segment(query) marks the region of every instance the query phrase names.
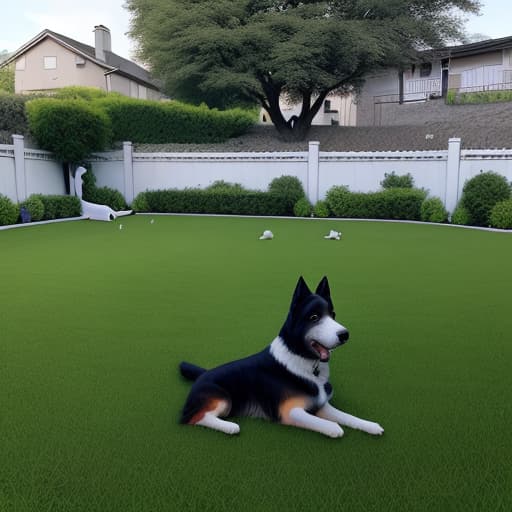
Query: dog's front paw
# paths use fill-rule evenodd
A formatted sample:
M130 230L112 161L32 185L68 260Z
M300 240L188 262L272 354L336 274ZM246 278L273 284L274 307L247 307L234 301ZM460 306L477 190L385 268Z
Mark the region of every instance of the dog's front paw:
M225 424L224 431L227 434L232 435L239 434L240 430L240 428L238 424L231 422L227 422L226 420Z
M369 434L374 435L381 435L384 433L384 429L377 423L373 422L365 422L365 424L362 430Z
M337 424L333 423L327 427L323 433L328 436L332 438L338 438L343 436L344 432L342 428Z

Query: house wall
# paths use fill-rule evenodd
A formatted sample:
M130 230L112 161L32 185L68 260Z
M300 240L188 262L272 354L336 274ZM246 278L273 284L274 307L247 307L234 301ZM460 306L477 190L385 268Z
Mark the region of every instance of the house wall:
M124 95L142 99L153 99L157 100L161 98L161 94L157 91L142 85L124 76L114 73L104 76L106 69L87 59L83 58L54 41L50 38L46 38L37 45L28 50L17 61L24 60L24 69L20 69L20 64L16 65L15 78L15 93L28 93L34 91L52 90L64 87L77 85L95 87L105 90L118 92ZM44 57L56 57L56 69L44 69ZM80 63L77 63L76 58L80 58Z
M357 126L372 126L379 123L379 111L375 104L379 102L397 101L399 92L398 70L390 69L367 77L364 85L357 97Z
M509 49L466 57L452 58L450 62L449 73L449 89L461 89L462 92L470 92L474 90L507 88L511 88L512 82L512 73L511 50Z
M104 70L99 66L86 59L84 64L77 64L75 60L76 54L57 43L50 38L46 38L37 45L28 50L17 60L17 68L15 74L15 93L25 93L33 91L50 90L67 86L78 85L97 87L106 90L106 80L103 74ZM44 69L44 57L56 57L56 69ZM19 69L18 63L20 59L25 59L25 65L23 70Z

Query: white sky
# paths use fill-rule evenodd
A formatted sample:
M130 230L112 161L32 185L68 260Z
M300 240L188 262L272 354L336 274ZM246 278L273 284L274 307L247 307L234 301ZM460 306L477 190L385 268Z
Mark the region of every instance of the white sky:
M89 0L85 1L67 0L7 0L0 8L0 51L5 49L11 52L17 49L45 28L62 34L94 47L94 38L93 29L95 25L102 24L110 28L112 39L112 50L123 57L133 58L134 45L125 34L129 28L129 13L123 8L124 0ZM466 25L468 33L481 33L493 38L512 36L512 26L510 22L512 11L510 0L483 0L482 16L470 16Z

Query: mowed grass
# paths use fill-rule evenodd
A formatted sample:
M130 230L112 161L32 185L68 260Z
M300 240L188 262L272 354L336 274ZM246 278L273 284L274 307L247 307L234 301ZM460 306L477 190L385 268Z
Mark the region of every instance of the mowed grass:
M511 235L435 226L379 223L235 218L164 217L135 216L110 223L85 221L39 226L0 232L0 510L17 511L252 511L507 511L512 509L512 450ZM240 419L241 434L233 438L210 430L178 425L179 413L190 385L179 376L177 365L182 359L209 367L259 351L274 338L285 318L298 275L304 275L311 287L328 274L338 319L351 330L351 341L333 354L331 368L335 406L383 425L386 434L378 438L346 428L344 438L333 440L314 433L253 419ZM322 239L331 228L344 232L340 242ZM273 241L257 240L264 228L275 233Z

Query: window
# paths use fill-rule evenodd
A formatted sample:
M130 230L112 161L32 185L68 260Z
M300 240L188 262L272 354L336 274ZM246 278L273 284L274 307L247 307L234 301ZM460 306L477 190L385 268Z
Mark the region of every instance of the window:
M420 67L420 77L429 77L432 71L432 63L422 63Z
M16 70L25 70L25 66L26 62L25 56L23 56L16 60L16 64L15 66Z
M57 57L55 56L45 56L44 59L44 69L56 69L57 67Z
M325 100L324 103L324 112L326 113L330 112L331 108L331 101L329 100Z

